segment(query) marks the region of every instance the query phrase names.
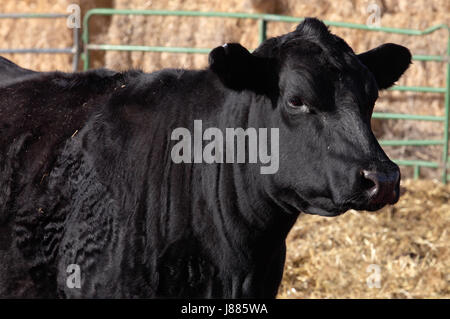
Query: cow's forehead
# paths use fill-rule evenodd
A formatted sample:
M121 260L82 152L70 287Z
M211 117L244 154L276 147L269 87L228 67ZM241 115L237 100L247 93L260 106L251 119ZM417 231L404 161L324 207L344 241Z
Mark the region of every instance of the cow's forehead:
M296 32L292 33L284 41L280 42L280 57L287 57L290 55L299 58L302 56L315 57L319 59L319 62L327 63L336 68L343 70L348 67L353 68L359 66L355 62L357 58L350 46L341 38L330 33L326 36L317 37L305 36Z
M337 92L345 91L359 100L375 101L378 96L378 91L375 80L369 70L362 64L357 56L349 46L342 40L338 36L327 42L314 39L306 39L300 35L296 37L291 37L279 44L280 78L289 77L291 85L295 84L306 83L300 79L308 78L310 91L314 88L320 88ZM323 97L324 91L316 94ZM299 81L292 80L298 76ZM340 96L340 92L336 97Z
M327 36L317 37L306 36L297 32L293 32L280 37L276 44L278 47L278 58L280 65L288 65L291 67L296 65L309 66L309 69L315 69L322 71L326 70L332 73L336 73L344 77L348 76L356 78L360 81L372 81L373 79L369 71L362 63L349 45L341 38L328 32Z

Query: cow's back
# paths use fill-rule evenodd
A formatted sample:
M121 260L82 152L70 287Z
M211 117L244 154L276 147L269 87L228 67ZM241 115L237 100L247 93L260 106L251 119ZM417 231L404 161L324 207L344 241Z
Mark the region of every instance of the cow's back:
M9 60L5 58L0 56L0 86L4 86L10 84L8 83L14 82L20 79L24 79L29 76L38 73L28 69L22 68L17 65Z
M105 98L105 93L114 80L108 79L113 75L107 72L103 73L67 74L55 72L56 73L37 73L5 86L0 86L0 154L1 172L0 176L3 187L0 193L0 211L5 209L5 201L13 191L13 187L22 188L28 185L38 186L42 181L63 143L73 136L83 127L93 108L100 103L100 99Z
M34 284L39 276L47 276L46 271L41 268L45 253L42 249L43 231L40 226L47 213L41 204L42 200L50 201L47 197L49 175L55 168L55 164L64 149L85 125L88 119L109 95L117 81L117 72L99 70L90 72L74 74L66 74L57 72L47 73L30 73L20 77L20 73L9 73L19 77L11 80L8 84L0 85L0 296L19 297L52 297L55 290L47 295Z

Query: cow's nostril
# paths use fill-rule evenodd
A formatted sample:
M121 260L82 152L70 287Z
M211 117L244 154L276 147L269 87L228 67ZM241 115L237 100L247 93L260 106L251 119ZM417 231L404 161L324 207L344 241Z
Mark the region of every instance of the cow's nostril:
M369 196L369 198L374 198L378 194L380 186L380 181L379 177L377 173L373 171L363 170L362 173L363 177L362 185L363 189L367 191Z
M362 185L363 190L366 192L370 204L393 204L398 200L398 196L397 191L399 182L400 174L398 170L387 173L387 174L375 171L364 170L360 171L363 176Z

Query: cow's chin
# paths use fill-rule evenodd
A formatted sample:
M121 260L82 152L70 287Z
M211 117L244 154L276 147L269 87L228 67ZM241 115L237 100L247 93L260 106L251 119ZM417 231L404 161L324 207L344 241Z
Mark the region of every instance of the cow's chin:
M290 195L294 194L294 196L279 198L282 202L286 204L284 208L290 211L295 211L298 213L302 212L307 214L331 217L342 215L349 210L366 211L377 211L387 205L387 203L370 204L370 198L365 193L361 193L356 199L337 203L333 200L331 198L323 197L312 198L308 199L300 195L300 192L295 191L293 192L289 192Z
M331 199L324 197L309 199L301 196L299 192L294 192L296 196L295 195L295 200L291 201L291 206L298 208L300 212L313 215L318 215L322 216L331 217L340 215L344 213L348 210L352 208L347 205L336 205Z
M323 208L316 206L309 206L304 209L303 212L309 214L330 217L338 216L344 213L349 210L366 211L371 211L369 212L377 211L386 206L386 204L380 204L372 205L365 203L350 203L344 205L340 207L332 208Z
M386 206L388 203L381 203L373 204L369 203L369 198L363 196L357 201L347 202L336 205L332 200L324 198L320 199L317 204L310 203L304 208L302 210L304 213L329 217L338 216L344 213L349 210L366 211L377 211Z
M343 208L329 209L325 209L315 206L309 206L303 210L303 212L308 214L315 215L330 217L338 216L346 212L349 209Z

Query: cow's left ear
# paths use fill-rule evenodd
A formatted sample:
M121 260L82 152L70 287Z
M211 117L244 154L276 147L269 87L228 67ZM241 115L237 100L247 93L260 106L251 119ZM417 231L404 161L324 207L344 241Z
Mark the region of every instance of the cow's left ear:
M241 91L246 89L255 91L259 93L267 93L274 87L276 82L275 77L275 73L273 70L273 63L268 58L258 57L252 54L245 48L241 45L237 43L228 43L212 50L209 55L209 67L220 79L226 86L232 89Z
M404 46L388 43L358 55L358 57L363 64L372 72L377 82L379 89L385 89L393 85L401 76L404 73L411 63L411 52Z

